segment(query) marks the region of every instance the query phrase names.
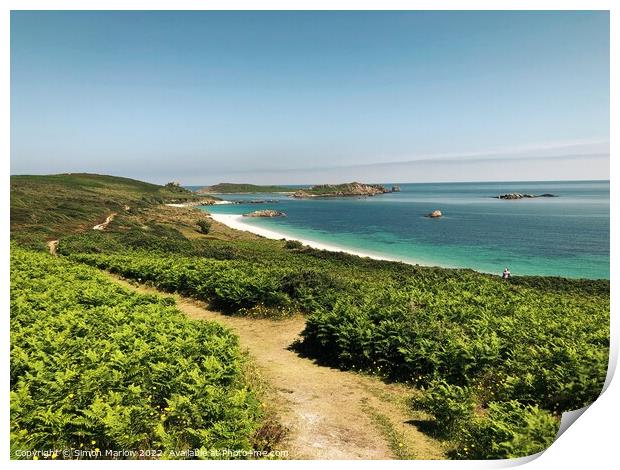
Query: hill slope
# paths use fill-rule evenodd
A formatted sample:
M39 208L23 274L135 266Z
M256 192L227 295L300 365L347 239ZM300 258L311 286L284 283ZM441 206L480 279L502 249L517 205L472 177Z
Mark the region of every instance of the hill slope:
M64 233L84 230L104 220L110 213L131 211L166 202L181 202L197 199L196 194L177 186L163 186L121 177L81 173L80 174L38 175L27 175L11 176L11 238L26 244L40 246L46 240L53 239Z

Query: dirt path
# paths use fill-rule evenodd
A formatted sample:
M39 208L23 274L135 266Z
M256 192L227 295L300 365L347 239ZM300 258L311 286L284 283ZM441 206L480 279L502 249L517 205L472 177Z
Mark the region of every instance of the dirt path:
M59 241L57 238L56 240L52 240L47 242L48 250L49 248L49 253L53 256L57 256L57 249Z
M283 320L253 319L227 316L209 310L203 303L174 295L179 309L193 319L213 320L230 328L239 336L242 347L246 348L273 389L280 422L289 429L287 441L280 447L289 451L289 457L295 459L380 459L403 458L434 459L445 458L441 444L422 433L409 421L417 417L406 402L412 392L402 385L384 383L376 378L317 365L312 360L303 358L288 348L297 339L306 321L301 317ZM154 293L155 289L135 285L111 275L113 279L134 290Z
M93 226L93 230L104 230L108 225L114 218L116 215L116 213L111 213L105 220L103 223Z

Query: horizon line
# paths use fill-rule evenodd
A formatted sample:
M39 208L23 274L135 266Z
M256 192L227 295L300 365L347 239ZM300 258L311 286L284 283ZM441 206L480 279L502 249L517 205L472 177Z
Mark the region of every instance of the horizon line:
M610 182L610 178L606 179L550 179L542 180L538 179L526 180L472 180L420 182L412 181L387 181L361 184L456 184L471 183L534 183L557 182ZM85 172L75 171L73 172L51 173L39 174L41 173L35 173L10 174L10 177L39 176L85 175L114 177L132 179L148 183L159 185L164 185L168 183L155 183L146 178L140 178L133 176L125 176L114 174ZM356 179L342 183L268 183L262 184L246 182L242 182L220 181L216 183L206 184L180 184L184 187L211 186L224 183L231 184L249 184L257 186L304 186L322 184L344 184L356 182L360 183L362 182L354 180ZM169 182L176 181L176 178L171 178Z

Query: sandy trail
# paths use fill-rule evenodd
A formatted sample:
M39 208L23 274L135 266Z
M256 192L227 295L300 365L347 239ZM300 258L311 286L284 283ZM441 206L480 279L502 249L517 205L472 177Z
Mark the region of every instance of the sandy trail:
M288 348L298 338L305 322L303 317L281 320L257 319L228 316L209 310L204 303L174 295L179 309L193 319L213 320L230 328L239 336L241 346L247 350L273 389L280 422L289 429L287 440L279 447L289 451L289 457L295 459L384 459L401 458L440 459L445 457L440 443L430 438L408 422L414 418L414 413L405 403L411 392L401 385L384 383L376 378L317 365L312 360L301 357ZM109 276L133 290L155 292L152 288L131 284L115 276Z
M103 223L93 226L93 230L105 230L109 224L114 218L116 215L116 213L111 213L105 220Z

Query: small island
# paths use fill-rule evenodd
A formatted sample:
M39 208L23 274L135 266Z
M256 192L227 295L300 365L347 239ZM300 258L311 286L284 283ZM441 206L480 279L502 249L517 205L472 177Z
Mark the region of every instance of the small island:
M537 195L517 193L508 193L498 196L494 196L494 198L508 200L513 200L533 198L541 198L556 197L558 196L548 193Z
M253 199L251 200L242 200L228 201L232 204L275 204L279 202L277 199Z
M272 185L259 185L240 183L220 183L215 185L205 187L195 191L199 194L227 194L250 193L291 193L300 187L292 187Z
M391 192L387 188L382 185L374 184L367 184L356 182L339 184L334 185L330 184L316 185L306 189L301 189L293 193L291 197L300 199L313 198L346 197L373 196Z
M249 213L242 215L245 217L286 217L286 213L285 212L268 209L264 210L260 210Z

